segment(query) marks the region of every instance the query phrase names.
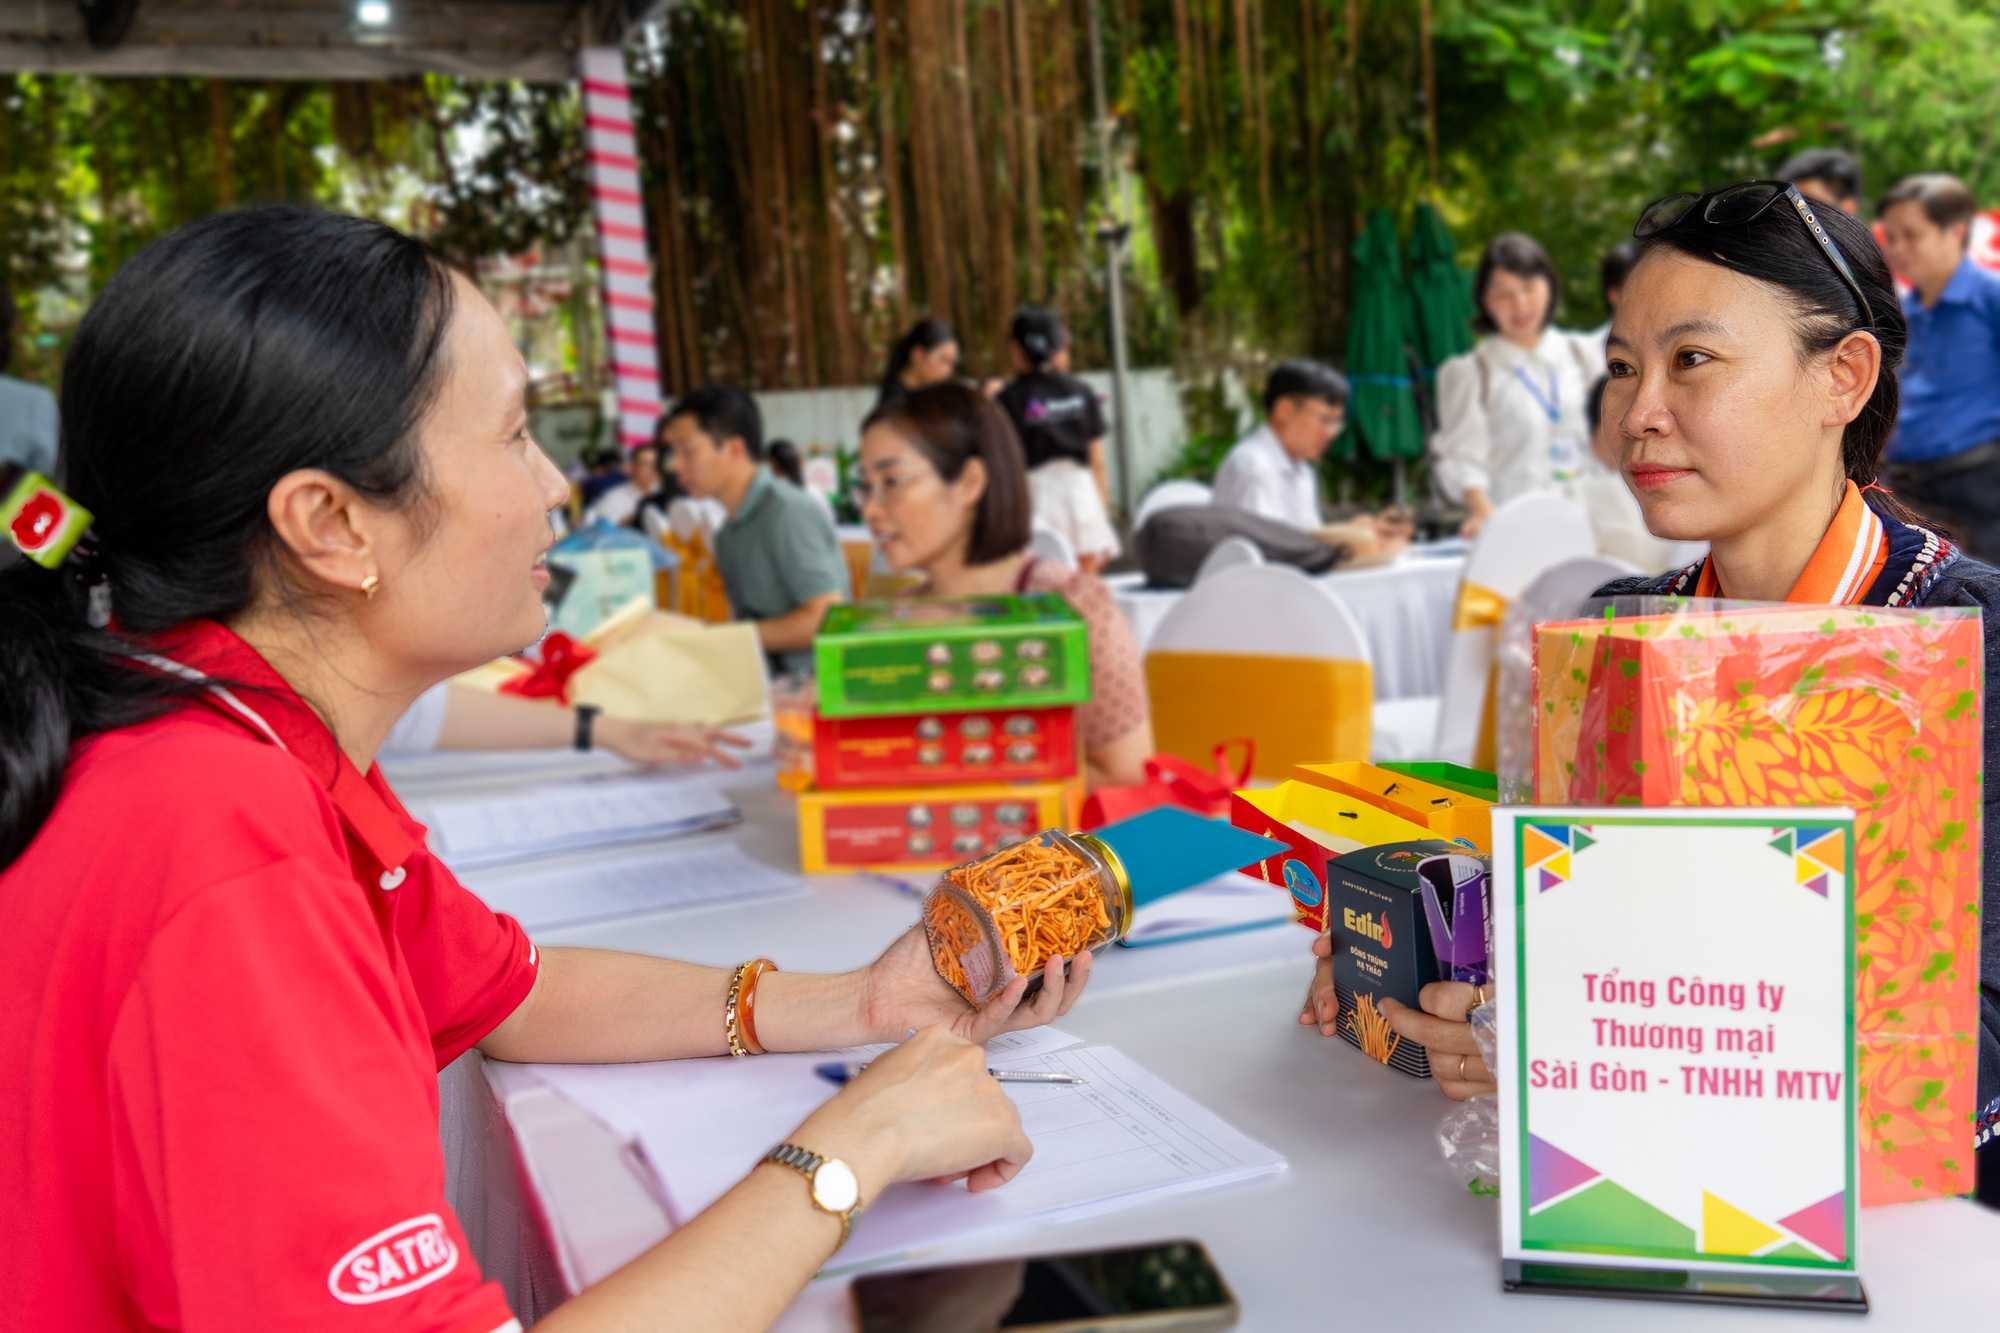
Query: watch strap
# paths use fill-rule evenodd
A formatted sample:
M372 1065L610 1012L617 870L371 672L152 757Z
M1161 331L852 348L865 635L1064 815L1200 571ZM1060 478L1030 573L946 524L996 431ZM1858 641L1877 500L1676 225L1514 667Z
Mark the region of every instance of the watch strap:
M576 706L574 710L575 718L574 748L579 751L589 751L594 747L592 738L594 719L602 711L599 706L586 704Z
M785 1166L801 1174L808 1182L810 1199L815 1209L824 1212L831 1212L821 1205L816 1194L811 1191L817 1171L828 1159L796 1145L786 1143L774 1148L766 1156L765 1160ZM845 1245L851 1232L853 1217L860 1207L858 1198L856 1203L844 1212L832 1214L840 1219L843 1229L839 1248Z

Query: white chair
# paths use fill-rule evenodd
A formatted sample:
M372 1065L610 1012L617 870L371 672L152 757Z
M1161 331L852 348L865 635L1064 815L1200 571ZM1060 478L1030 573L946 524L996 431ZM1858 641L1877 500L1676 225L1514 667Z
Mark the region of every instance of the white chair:
M1202 483L1185 479L1176 479L1157 484L1143 497L1133 517L1132 531L1136 533L1152 515L1166 509L1182 507L1205 507L1213 502L1213 489Z
M1644 572L1615 557L1595 555L1567 560L1541 573L1509 604L1499 630L1496 648L1497 675L1495 733L1497 770L1503 799L1511 803L1534 800L1534 627L1537 623L1580 618L1597 588L1614 579Z
M1553 492L1519 496L1500 507L1482 528L1467 558L1449 643L1432 757L1474 767L1495 763L1487 702L1496 688L1493 673L1496 636L1505 610L1539 574L1561 563L1595 555L1594 535L1582 508Z
M1247 538L1240 535L1232 535L1217 543L1206 555L1198 568L1193 581L1197 585L1223 570L1248 565L1264 565L1266 562L1259 547Z
M1255 775L1268 778L1287 778L1295 764L1369 758L1373 729L1373 677L1367 642L1358 621L1336 593L1286 565L1242 564L1204 578L1164 616L1147 647L1146 664L1157 747L1206 767L1217 744L1244 736L1256 742Z
M1037 521L1031 524L1031 539L1029 549L1039 559L1074 569L1078 566L1077 555L1071 542L1063 534Z

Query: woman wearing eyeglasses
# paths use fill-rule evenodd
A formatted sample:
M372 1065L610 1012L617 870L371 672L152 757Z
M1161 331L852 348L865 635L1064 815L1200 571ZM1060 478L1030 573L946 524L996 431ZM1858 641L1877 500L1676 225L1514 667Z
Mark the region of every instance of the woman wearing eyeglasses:
M1654 537L1711 543L1708 557L1661 577L1615 580L1599 594L1679 594L1816 604L1981 607L1986 614L1988 682L2000 683L2000 572L1965 556L1938 535L1914 523L1872 483L1897 411L1897 378L1907 332L1886 262L1864 225L1837 209L1819 210L1784 183L1759 181L1708 194L1670 196L1647 208L1634 232L1645 248L1624 289L1608 339L1604 427ZM1426 989L1423 1014L1385 1003L1387 1020L1404 1038L1426 1044L1446 1095L1461 1098L1494 1088L1462 1017L1472 988L1448 983ZM1985 859L1978 1103L1989 1116L2000 1093L2000 856ZM1986 770L2000 771L2000 702L1989 693L1986 710ZM1979 1153L1982 1198L2000 1197L2000 1172L1990 1146ZM1994 802L1985 819L1985 846L2000 847ZM1331 980L1325 980L1320 1018L1330 1019Z
M920 594L958 597L1053 591L1064 596L1089 626L1093 698L1077 712L1091 786L1139 783L1154 740L1141 657L1131 629L1101 578L1036 558L1030 551L1030 487L1023 449L1002 407L965 385L947 382L920 388L876 410L864 424L860 455L863 516L885 556L895 569L921 571Z

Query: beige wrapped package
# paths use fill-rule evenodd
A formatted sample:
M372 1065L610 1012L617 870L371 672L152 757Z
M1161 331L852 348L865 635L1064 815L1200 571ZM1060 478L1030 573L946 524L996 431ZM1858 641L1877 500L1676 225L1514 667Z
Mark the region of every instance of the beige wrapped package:
M597 628L584 642L598 655L576 671L569 681L569 705L588 704L601 708L607 715L647 722L730 724L762 717L767 710L765 667L754 624L746 622L715 624L654 609L637 598ZM529 671L518 659L504 658L454 678L454 684L495 693L504 682Z

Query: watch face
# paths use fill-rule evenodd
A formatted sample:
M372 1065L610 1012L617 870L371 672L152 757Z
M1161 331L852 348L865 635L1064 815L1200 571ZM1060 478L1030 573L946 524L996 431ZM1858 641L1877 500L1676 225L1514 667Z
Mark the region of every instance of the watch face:
M825 1160L815 1171L812 1178L812 1194L817 1205L824 1210L838 1214L845 1213L857 1204L859 1193L858 1181L851 1169L840 1160Z

